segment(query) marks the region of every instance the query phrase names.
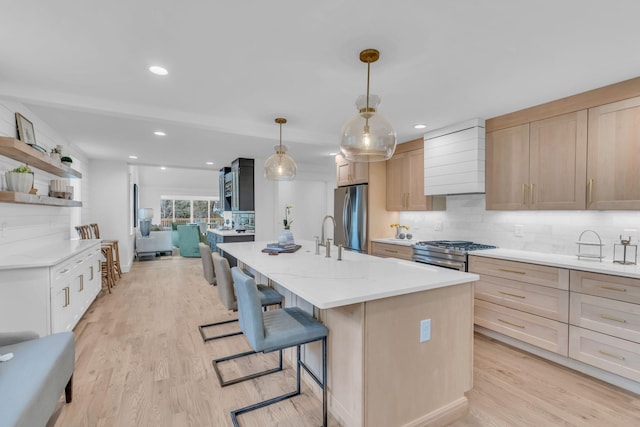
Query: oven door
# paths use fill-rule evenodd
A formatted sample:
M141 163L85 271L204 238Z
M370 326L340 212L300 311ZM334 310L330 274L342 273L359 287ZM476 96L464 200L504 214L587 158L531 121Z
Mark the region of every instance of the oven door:
M413 254L413 261L437 266L457 270L462 271L466 271L466 263L462 261L451 260L432 257L425 255Z

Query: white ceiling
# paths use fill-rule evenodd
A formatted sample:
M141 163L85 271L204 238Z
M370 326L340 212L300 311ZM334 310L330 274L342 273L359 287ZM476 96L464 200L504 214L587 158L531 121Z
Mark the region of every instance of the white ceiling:
M354 100L366 90L366 65L358 60L360 50L376 47L382 58L371 66L371 90L383 98L379 110L394 123L400 143L420 136L424 132L413 129L414 123L425 123L430 130L475 117L488 118L640 75L640 58L638 54L640 3L636 0L456 0L349 0L302 1L298 0L192 1L159 0L59 1L23 0L2 3L0 41L0 95L16 98L91 158L116 159L140 164L219 169L238 157L267 158L278 141L279 131L273 119L282 115L290 121L283 127L283 141L300 165L326 163L326 154L338 151L340 127L355 111ZM164 78L150 74L146 68L154 63L166 67L170 74ZM158 128L169 134L162 138L152 135ZM138 161L128 160L130 154L138 155Z

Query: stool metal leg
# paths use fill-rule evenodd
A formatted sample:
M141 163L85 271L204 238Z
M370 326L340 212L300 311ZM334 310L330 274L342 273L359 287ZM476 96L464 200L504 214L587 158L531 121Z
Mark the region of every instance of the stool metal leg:
M277 372L282 371L283 364L282 349L279 349L279 363L277 367L263 371L226 381L223 380L218 365L220 363L240 358L255 354L257 354L254 350L217 359L212 360L213 367L221 387L224 387L251 379L257 378L266 375Z
M199 331L201 335L204 342L238 335L242 335L242 331L237 331L225 334L218 335L216 336L212 336L208 337L205 333L205 329L210 327L237 322L238 322L238 319L234 319L232 320L224 321L207 324L201 325L199 327Z

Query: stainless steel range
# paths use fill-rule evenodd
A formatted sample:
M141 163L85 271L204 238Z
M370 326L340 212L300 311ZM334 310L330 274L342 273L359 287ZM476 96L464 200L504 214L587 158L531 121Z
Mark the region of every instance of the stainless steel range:
M413 261L429 264L442 267L468 272L468 253L471 251L486 249L495 249L497 246L476 243L469 241L457 241L439 240L437 241L421 241L416 243L413 247Z

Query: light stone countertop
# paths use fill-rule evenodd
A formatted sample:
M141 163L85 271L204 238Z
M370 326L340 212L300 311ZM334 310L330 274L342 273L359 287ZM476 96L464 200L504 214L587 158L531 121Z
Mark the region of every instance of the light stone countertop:
M601 263L596 259L578 259L577 255L565 255L499 248L497 249L480 250L470 252L470 255L477 256L495 258L537 264L584 271L636 278L640 278L640 265L628 265L614 264L611 258L604 258Z
M270 255L261 251L270 242L261 241L257 242L223 243L216 246L320 309L326 309L389 297L471 282L478 280L478 275L392 258L382 258L344 250L342 254L343 261L337 261L338 247L332 246L331 250L332 258L325 258L325 247L320 248L320 255L315 255L315 243L310 241L296 241L303 247L294 253L282 253L278 255Z
M216 234L224 236L234 236L251 235L255 235L255 231L247 231L239 233L235 230L229 230L213 229L209 228L208 231L213 233Z
M12 254L0 256L0 270L5 270L27 268L49 267L62 262L89 248L100 245L101 240L97 239L87 239L85 240L67 240L32 248L29 252Z
M419 241L414 239L409 240L405 239L387 238L377 238L370 240L373 242L386 243L399 245L404 246L409 246L411 247Z

